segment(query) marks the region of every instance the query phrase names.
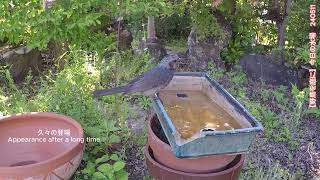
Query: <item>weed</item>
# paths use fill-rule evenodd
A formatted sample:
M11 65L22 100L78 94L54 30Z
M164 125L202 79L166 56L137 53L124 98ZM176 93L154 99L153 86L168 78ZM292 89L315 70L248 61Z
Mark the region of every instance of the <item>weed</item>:
M148 97L144 96L140 96L142 97L138 98L138 102L139 106L143 108L145 110L151 107L151 101Z
M92 159L87 159L87 164L83 170L80 171L82 172L77 172L76 177L73 179L79 179L81 178L91 180L91 179L98 180L111 180L115 179L120 180L124 180L128 179L128 173L124 170L125 164L118 156L117 154L113 154L109 156L109 154L106 154L94 160ZM82 176L79 175L82 174Z
M311 114L317 117L317 119L320 119L320 108L311 108L307 110L306 109L306 113Z
M231 83L233 83L235 86L243 88L246 83L247 83L247 79L246 74L242 71L241 66L237 65L232 69L234 70L227 73L230 79Z
M224 76L225 72L224 70L217 68L215 64L211 62L208 63L208 68L207 72L209 76L213 77L215 79L219 79Z
M174 39L168 42L167 41L167 45L168 49L169 49L175 52L185 52L187 49L187 44L186 39L182 39L182 38L180 39Z
M290 99L286 98L285 93L286 89L285 86L281 86L274 91L272 91L272 93L277 103L277 105L280 109L285 110L286 110L288 106L289 100Z
M260 168L251 168L248 170L242 173L240 177L240 180L281 180L288 179L293 180L301 178L299 174L294 174L290 173L287 169L282 168L279 164L280 163L276 163L276 164L271 166L271 165L267 167L260 166Z
M291 93L294 98L294 101L293 106L291 111L291 115L289 118L290 124L289 122L290 128L289 126L290 130L294 130L300 123L301 118L303 117L306 111L306 108L304 107L306 103L308 95L307 90L307 89L302 90L304 91L299 91L297 87L294 85L292 85L292 89Z
M279 122L277 116L271 111L267 109L260 108L259 110L262 117L261 119L264 126L266 130L265 132L267 137L270 138L271 138L273 134L273 130L279 127Z

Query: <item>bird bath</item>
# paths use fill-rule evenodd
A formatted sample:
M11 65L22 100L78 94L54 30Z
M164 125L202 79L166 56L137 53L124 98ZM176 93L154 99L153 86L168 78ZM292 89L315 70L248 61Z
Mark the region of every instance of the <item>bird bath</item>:
M176 73L172 80L166 88L161 90L153 99L153 105L164 131L173 151L177 157L194 157L207 155L220 154L241 153L247 151L256 134L263 130L260 123L234 98L215 81L207 76L205 73Z
M167 139L164 134L163 130L158 119L157 115L153 114L149 120L148 133L148 143L151 149L153 150L154 160L169 168L180 171L191 173L208 173L219 172L226 169L227 166L235 159L237 155L217 155L203 156L195 158L177 158L172 152L169 144Z
M0 117L0 180L16 180L35 179L39 180L52 179L69 179L78 167L81 161L83 152L84 144L80 141L83 137L83 131L80 125L71 118L53 113L27 113L9 116Z

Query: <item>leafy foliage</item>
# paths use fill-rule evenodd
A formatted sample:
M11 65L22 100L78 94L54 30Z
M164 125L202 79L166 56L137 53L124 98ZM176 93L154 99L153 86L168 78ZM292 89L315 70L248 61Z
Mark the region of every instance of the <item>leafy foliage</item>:
M117 154L112 154L110 157L107 153L101 157L92 162L92 161L89 160L86 167L80 172L83 174L83 179L87 179L89 180L93 179L100 180L111 180L115 179L120 180L124 180L128 179L128 173L124 170L125 164L118 156ZM74 179L77 179L77 175L76 178Z
M292 1L292 3L288 18L288 25L286 33L286 39L288 43L287 47L292 48L300 48L304 45L308 44L309 42L309 37L308 35L310 31L310 17L309 19L310 14L309 9L311 4L315 4L316 3L312 0L307 0L305 1L299 0L295 1ZM319 5L317 8L317 14L319 14L320 12ZM317 19L317 25L319 25L320 24L320 20L318 17Z
M234 37L231 42L226 49L222 52L222 56L227 63L233 63L237 62L244 53L251 50L254 46L256 40L255 40L259 26L257 18L257 13L253 5L247 2L237 1L235 14L228 17L231 21L233 36Z
M55 2L52 8L48 10L44 10L42 6L42 1L34 1L25 0L21 1L2 1L0 4L1 19L0 24L1 28L0 33L0 40L7 39L10 43L18 45L21 44L25 44L31 48L45 49L50 41L65 42L77 47L88 48L88 50L95 50L101 53L111 44L112 38L103 33L92 31L92 27L100 25L103 19L111 19L105 16L108 4L107 1L96 1L92 0L86 1L82 0L72 1L64 1L60 0Z
M99 172L94 171L91 175L87 170L91 172L91 162L96 161L96 157L105 153L105 149L114 144L120 143L124 141L127 133L126 126L116 119L126 119L128 112L125 112L125 100L119 104L119 101L110 101L107 107L114 108L120 105L119 109L124 109L121 111L109 110L117 113L112 115L104 109L105 105L92 98L92 92L95 88L97 84L96 79L98 78L99 72L95 67L91 66L83 51L73 50L67 57L69 62L62 71L58 73L56 77L49 75L40 81L39 91L31 96L27 97L28 92L23 91L14 84L7 70L1 71L7 75L6 87L0 87L0 111L5 115L15 113L35 111L40 111L55 112L67 115L80 122L85 132L86 136L96 138L100 140L96 142L86 142L86 150L84 160L85 171L84 174L78 174L81 180L86 175L89 180L102 174L111 179L116 176L119 179L127 179L128 174L123 170L124 162L120 159L113 156L109 158L113 161L108 163L113 169L107 175L103 167L108 166L107 164L102 166ZM97 162L102 161L99 158Z

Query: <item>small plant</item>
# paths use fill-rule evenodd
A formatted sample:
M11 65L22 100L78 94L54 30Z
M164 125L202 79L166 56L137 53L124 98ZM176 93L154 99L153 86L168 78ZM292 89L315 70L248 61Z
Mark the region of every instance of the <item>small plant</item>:
M294 104L292 109L292 113L290 126L291 130L297 127L300 123L301 118L302 118L306 111L306 109L304 106L307 100L308 92L307 94L307 89L302 90L304 91L299 91L299 89L294 85L292 85L292 89L291 93L294 98Z
M297 50L298 50L294 59L294 63L293 61L292 63L296 64L300 62L302 62L304 64L308 64L310 60L310 52L309 45L310 44L306 45L301 48L297 48ZM320 58L318 57L316 57L315 64L316 67L319 67L320 65ZM318 45L316 51L317 55L318 54L320 53L320 45Z
M277 135L275 140L277 141L275 142L290 142L291 138L292 140L292 135L290 131L287 127L283 127L282 129L281 127L280 133Z
M268 101L271 96L270 95L271 92L270 91L265 89L261 89L260 92L261 97L264 102Z
M240 180L248 180L246 179L255 180L282 180L286 179L288 180L299 179L301 178L299 174L293 174L289 172L290 171L280 166L280 165L278 162L274 165L270 165L267 167L260 166L259 168L253 168L248 170L241 174Z
M2 112L4 116L5 115L27 111L32 111L33 107L32 105L28 104L28 100L27 96L23 93L21 91L16 85L13 80L8 69L4 68L0 70L0 77L4 77L4 79L0 79L0 83L3 85L0 89L0 112Z
M84 179L85 179L92 180L90 179L99 180L127 180L129 174L124 170L125 164L115 153L110 156L106 154L92 162L93 161L89 161L86 166L81 172L83 175Z
M145 96L142 96L138 99L139 103L138 101L139 106L143 108L145 110L149 108L150 108L151 104L151 102L149 98Z
M185 52L187 49L187 41L188 40L184 39L180 38L182 39L174 39L169 41L166 45L168 48L169 49L175 52Z
M231 80L230 78L231 82L235 84L240 87L244 87L245 83L247 82L247 78L245 73L238 67L235 71L236 72L230 72L228 73L231 78Z
M320 108L311 108L307 110L306 109L306 113L311 114L315 116L320 120Z
M266 109L260 108L260 114L262 115L262 119L261 120L265 128L265 133L268 138L271 138L273 134L273 131L280 126L277 116L271 111Z
M150 61L149 54L145 53L138 54L138 55L133 54L131 53L133 52L130 51L119 54L116 54L108 58L100 65L98 67L100 71L100 79L101 83L104 87L107 86L115 86L123 84L131 80L135 77L141 74L146 71L152 67L152 65Z
M287 89L285 86L281 86L274 91L272 91L273 96L274 96L277 103L277 106L283 110L285 110L288 106L288 104L289 102L287 97L286 99L285 92Z
M223 77L224 73L225 74L224 70L222 70L216 67L216 66L213 62L209 62L208 65L208 69L207 73L212 77L216 79L218 79L222 77Z

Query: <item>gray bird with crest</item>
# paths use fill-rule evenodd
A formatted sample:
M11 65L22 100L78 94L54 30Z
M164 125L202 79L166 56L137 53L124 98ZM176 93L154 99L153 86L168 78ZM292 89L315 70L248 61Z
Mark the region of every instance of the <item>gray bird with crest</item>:
M153 96L162 89L166 87L170 82L173 78L176 67L176 63L179 59L179 55L169 55L165 57L164 57L160 63L155 67L137 77L127 84L123 86L116 87L108 89L96 90L93 93L95 97L109 95L119 93L128 94L137 93L141 93L146 96Z

